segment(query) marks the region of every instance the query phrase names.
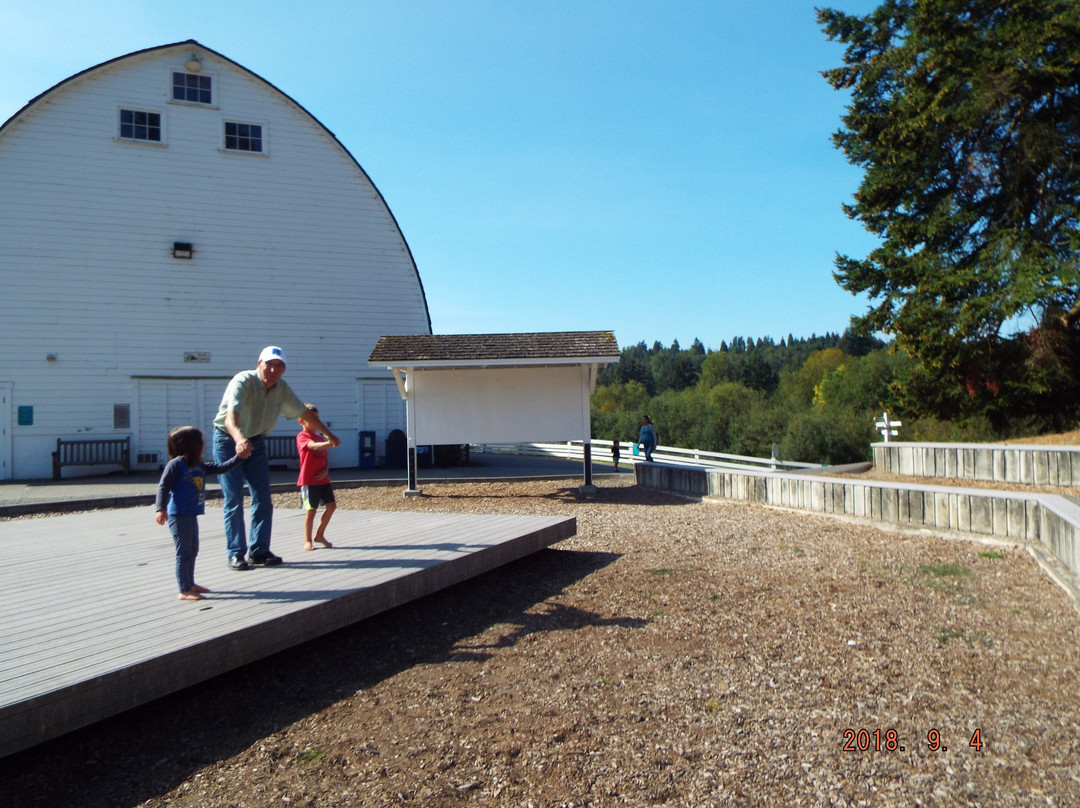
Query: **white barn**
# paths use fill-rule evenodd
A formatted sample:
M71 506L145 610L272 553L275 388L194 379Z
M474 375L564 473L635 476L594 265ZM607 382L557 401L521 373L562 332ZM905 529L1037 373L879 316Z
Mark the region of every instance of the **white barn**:
M343 443L332 455L335 466L357 466L361 431L373 431L380 455L388 431L405 428L405 408L389 370L368 367L366 359L380 336L432 332L423 287L408 244L381 194L349 151L300 104L257 75L209 48L191 40L128 54L76 74L36 97L0 128L0 479L49 478L57 439L131 437L133 468L156 469L164 460L167 429L186 422L209 428L228 379L239 370L253 367L264 344L282 345L289 357L286 379L302 399L312 401ZM280 421L279 434L295 434L295 424Z

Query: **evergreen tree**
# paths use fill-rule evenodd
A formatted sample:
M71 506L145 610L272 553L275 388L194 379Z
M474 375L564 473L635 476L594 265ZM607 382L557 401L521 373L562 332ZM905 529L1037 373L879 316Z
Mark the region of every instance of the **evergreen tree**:
M1006 395L1002 378L1026 377L1015 395L1018 407L1032 406L1027 394L1056 385L1059 394L1045 401L1048 411L1060 406L1060 389L1074 385L1080 311L1080 4L1073 0L887 0L865 17L819 9L818 18L829 38L845 44L844 66L824 73L833 88L852 91L852 101L834 142L865 174L848 212L882 241L864 260L838 255L835 277L847 291L869 294L872 308L856 322L861 331L895 333L898 345L920 360L932 378L966 384L969 397ZM1033 332L1015 341L1004 329L1015 329L1018 316L1033 316Z

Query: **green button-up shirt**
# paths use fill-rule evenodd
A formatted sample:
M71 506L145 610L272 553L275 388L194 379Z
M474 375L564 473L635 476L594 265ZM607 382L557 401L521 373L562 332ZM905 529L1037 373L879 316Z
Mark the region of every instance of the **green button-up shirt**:
M229 411L237 411L237 422L243 435L248 438L269 434L274 428L280 415L293 421L308 409L282 378L268 391L257 370L246 370L235 375L227 387L214 422L215 427L225 430L225 419Z

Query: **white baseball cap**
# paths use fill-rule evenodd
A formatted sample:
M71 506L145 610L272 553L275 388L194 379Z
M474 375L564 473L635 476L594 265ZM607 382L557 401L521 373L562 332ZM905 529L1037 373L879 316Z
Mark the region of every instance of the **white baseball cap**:
M287 364L286 357L284 350L277 346L267 346L262 351L259 356L258 362L268 362L272 360L280 360L283 364Z

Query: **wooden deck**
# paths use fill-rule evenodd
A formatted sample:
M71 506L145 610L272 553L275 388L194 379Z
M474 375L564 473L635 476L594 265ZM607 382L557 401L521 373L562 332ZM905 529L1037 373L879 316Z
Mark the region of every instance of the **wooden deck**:
M173 574L173 547L168 528L156 526L149 509L92 512L0 524L0 757L21 750L496 568L576 534L575 518L337 511L329 533L335 548L302 552L302 510L275 510L273 550L286 558L285 566L238 572L227 569L220 512L212 511L200 519L201 547L195 578L214 593L201 602L179 602Z

